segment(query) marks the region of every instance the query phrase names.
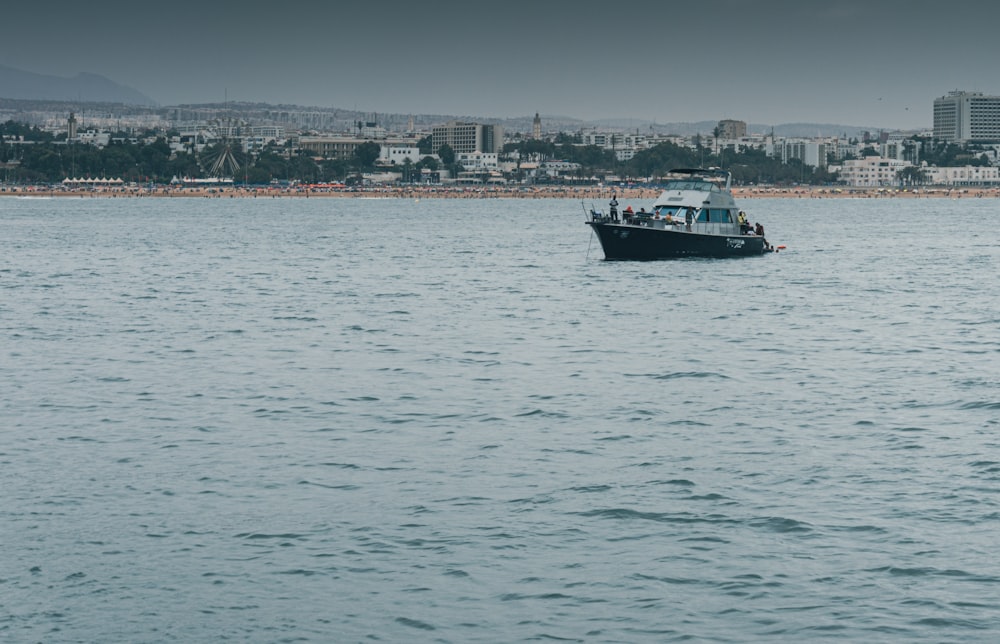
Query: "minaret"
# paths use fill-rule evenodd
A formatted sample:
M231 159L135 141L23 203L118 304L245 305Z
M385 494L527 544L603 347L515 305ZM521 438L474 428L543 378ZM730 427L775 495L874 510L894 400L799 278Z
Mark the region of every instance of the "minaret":
M532 138L537 140L541 138L541 120L539 115L540 114L536 112L533 122Z
M77 138L77 121L73 112L72 111L67 121L68 129L68 140L72 140Z

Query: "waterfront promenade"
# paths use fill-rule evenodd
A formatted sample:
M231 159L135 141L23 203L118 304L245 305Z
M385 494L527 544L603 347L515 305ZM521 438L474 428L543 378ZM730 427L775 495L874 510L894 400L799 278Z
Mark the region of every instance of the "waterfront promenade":
M624 209L629 200L639 203L654 200L661 192L660 187L591 187L549 186L517 187L498 186L476 187L411 186L378 186L359 188L337 188L310 186L272 187L226 187L220 188L155 186L151 187L123 186L119 187L71 188L47 186L8 186L0 187L0 197L141 198L172 198L176 197L231 198L434 198L496 199L503 198L536 199L563 198L600 203L609 200L614 193ZM793 198L804 199L827 198L1000 198L1000 188L950 188L946 187L910 189L876 188L801 187L737 187L732 190L736 199L771 198Z

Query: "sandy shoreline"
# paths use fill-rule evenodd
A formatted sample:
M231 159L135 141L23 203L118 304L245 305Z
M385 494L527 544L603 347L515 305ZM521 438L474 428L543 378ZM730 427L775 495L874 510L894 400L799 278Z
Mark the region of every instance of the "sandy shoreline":
M8 186L0 189L0 197L115 198L372 198L386 198L545 199L557 198L587 200L598 202L609 200L613 192L624 206L628 200L647 201L654 199L660 194L661 189L647 187L609 188L552 186L523 188L496 187L476 188L410 187L385 187L350 190L295 187L287 188L253 188L231 187L213 189L164 187L144 188L126 187L83 189L56 189L46 186ZM905 190L882 188L832 188L810 187L778 188L762 187L736 187L733 191L735 199L777 198L1000 198L1000 188L923 188L915 190Z

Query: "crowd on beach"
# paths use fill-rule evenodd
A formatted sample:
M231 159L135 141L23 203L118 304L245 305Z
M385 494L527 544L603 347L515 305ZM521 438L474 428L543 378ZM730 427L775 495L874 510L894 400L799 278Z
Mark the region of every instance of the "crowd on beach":
M266 198L290 197L403 198L470 198L474 199L507 198L535 199L552 198L587 200L605 200L614 193L624 200L642 201L655 199L663 189L654 185L610 186L574 186L546 185L525 187L497 186L464 187L452 186L383 186L361 187L290 186L237 186L215 187L157 186L116 186L112 187L12 186L0 186L0 196L90 197L121 198L136 197ZM1000 198L1000 188L918 188L906 189L884 188L820 187L801 186L791 187L736 186L732 190L736 199L774 198Z

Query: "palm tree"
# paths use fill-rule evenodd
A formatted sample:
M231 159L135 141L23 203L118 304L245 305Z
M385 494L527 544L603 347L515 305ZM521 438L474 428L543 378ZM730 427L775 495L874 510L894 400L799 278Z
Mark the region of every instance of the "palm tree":
M904 185L923 185L927 180L927 173L923 168L915 166L910 166L902 169L897 172L897 177L900 183Z

